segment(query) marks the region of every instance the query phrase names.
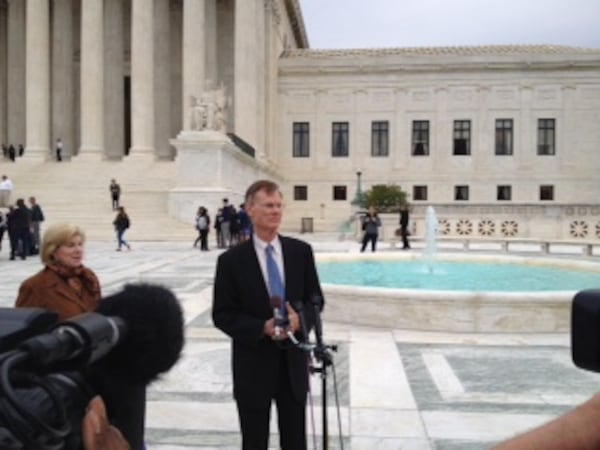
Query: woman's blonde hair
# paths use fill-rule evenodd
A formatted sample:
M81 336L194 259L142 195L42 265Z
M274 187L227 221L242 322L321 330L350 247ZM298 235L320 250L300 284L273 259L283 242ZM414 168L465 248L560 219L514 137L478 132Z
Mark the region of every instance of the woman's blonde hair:
M47 265L53 262L53 255L57 248L67 243L73 236L80 236L83 242L85 242L85 233L81 228L75 225L66 223L51 225L45 232L43 237L40 255L42 262Z

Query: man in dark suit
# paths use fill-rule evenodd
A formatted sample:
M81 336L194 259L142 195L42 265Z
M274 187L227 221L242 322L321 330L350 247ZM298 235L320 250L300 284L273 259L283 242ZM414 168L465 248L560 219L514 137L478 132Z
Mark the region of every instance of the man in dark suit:
M304 340L299 316L293 305L302 305L307 330L311 330L315 320L314 298L323 299L311 246L304 242L277 234L282 216L282 196L276 183L261 179L251 185L246 192L246 210L253 224L252 238L221 254L217 262L212 313L214 324L232 338L233 393L237 405L244 450L264 450L268 448L271 401L276 401L281 449L286 450L305 450L307 446L305 412L309 379L307 354L292 344L289 334L294 334L297 340ZM282 314L286 314L289 324L283 332L276 326L271 298L275 288L268 279L273 278L267 249L270 245L283 285Z

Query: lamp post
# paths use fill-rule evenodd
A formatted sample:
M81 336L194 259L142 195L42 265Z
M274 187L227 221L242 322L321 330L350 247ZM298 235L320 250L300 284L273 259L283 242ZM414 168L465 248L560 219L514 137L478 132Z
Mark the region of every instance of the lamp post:
M357 171L356 173L357 177L357 184L356 193L355 197L351 203L355 206L360 208L361 203L362 199L361 182L361 175L362 175L361 171Z

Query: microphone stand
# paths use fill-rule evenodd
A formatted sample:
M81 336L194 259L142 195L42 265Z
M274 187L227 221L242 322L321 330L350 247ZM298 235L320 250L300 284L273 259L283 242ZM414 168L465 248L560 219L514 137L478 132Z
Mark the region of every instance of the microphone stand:
M328 425L327 402L327 381L328 367L332 366L333 362L333 356L331 352L337 352L337 346L333 345L326 345L323 340L322 333L322 323L320 314L321 308L321 300L318 296L314 296L312 301L315 317L315 328L316 344L313 350L313 354L316 361L320 363L320 366L310 366L311 373L319 373L321 378L322 390L322 416L323 450L328 450Z

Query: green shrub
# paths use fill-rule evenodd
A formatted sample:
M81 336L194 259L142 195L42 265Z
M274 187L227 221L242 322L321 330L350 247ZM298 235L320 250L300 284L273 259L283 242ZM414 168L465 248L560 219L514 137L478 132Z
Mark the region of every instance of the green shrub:
M374 206L380 213L394 213L399 211L399 206L407 201L407 193L400 188L402 187L395 185L373 185L370 190L362 193L361 197L360 206L366 209L370 206Z

